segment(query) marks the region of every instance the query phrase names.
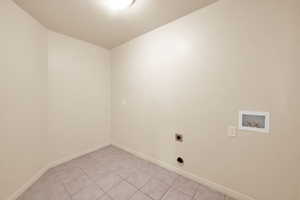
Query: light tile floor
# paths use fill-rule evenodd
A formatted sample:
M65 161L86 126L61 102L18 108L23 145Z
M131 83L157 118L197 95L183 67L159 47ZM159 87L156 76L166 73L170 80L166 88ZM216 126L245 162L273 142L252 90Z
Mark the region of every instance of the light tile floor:
M18 198L18 200L224 200L225 196L193 181L178 175L154 164L138 158L133 155L113 146L109 146L76 159L49 170L46 174L41 177L34 185Z

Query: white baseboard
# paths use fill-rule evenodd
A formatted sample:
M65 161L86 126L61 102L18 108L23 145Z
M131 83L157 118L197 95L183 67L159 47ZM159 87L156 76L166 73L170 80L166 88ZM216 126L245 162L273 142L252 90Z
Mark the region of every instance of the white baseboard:
M7 200L15 200L28 189L45 173L50 169L64 163L79 157L105 147L110 145L112 144L103 144L105 145L100 145L89 149L85 151L74 154L71 155L58 160L53 162L49 164L45 167L40 170L32 177L31 177L29 181L28 181L18 189L15 193L10 196Z
M33 177L31 177L29 181L28 181L23 185L14 193L6 200L15 200L28 189L45 173L47 172L48 168L49 167L45 167L43 168L36 173Z
M105 147L111 145L110 143L105 143L107 144L100 145L78 153L70 155L61 159L55 161L49 164L48 165L48 169L50 169L64 163L79 157L89 153L93 152L97 150Z
M222 193L238 200L255 200L255 199L247 195L241 193L229 188L219 184L215 183L204 178L199 177L195 175L180 168L171 165L167 163L162 161L146 155L128 148L116 143L112 144L117 147L135 155L145 160L147 160L160 166L188 178L208 187L214 190Z

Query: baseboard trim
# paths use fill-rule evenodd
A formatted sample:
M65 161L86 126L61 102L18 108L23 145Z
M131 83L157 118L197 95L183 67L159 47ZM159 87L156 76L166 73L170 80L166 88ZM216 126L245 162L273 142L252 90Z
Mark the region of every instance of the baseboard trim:
M103 144L89 149L63 158L56 161L52 162L45 167L40 170L32 177L31 177L29 181L28 181L18 189L15 193L10 196L7 200L15 200L28 189L44 174L50 169L64 163L79 157L105 147L110 145L112 144L106 143L108 144Z
M112 144L108 143L105 143L107 144L100 145L93 148L91 148L87 150L83 151L79 153L73 154L69 156L63 158L55 161L51 163L48 165L48 169L50 169L64 163L79 157L89 153L93 152L97 150L108 146Z
M15 193L10 196L7 200L15 200L35 183L42 175L48 171L48 167L43 167L45 168L40 169L34 176L29 179L29 181L28 181L19 188Z
M241 193L229 188L219 184L215 183L204 178L199 177L195 175L180 168L173 166L172 165L144 154L131 149L117 143L113 143L112 145L113 145L128 152L133 154L136 155L136 156L154 163L160 166L169 170L177 173L185 177L195 181L212 189L222 193L238 200L255 200L255 199L247 195Z

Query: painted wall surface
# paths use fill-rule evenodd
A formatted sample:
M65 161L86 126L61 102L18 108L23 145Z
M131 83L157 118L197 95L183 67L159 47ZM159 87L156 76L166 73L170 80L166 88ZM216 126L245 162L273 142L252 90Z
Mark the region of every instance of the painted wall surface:
M300 198L299 171L299 106L300 96L298 91L299 79L299 1L256 0L248 1L221 0L217 3L149 33L113 50L111 58L108 51L90 44L52 32L48 31L9 0L0 0L0 7L0 178L0 199L6 199L38 172L42 168L55 161L101 145L110 143L110 126L112 126L112 136L113 142L176 166L175 159L178 154L185 157L184 170L253 197L258 200L296 200ZM271 134L260 134L238 131L238 138L227 138L227 129L229 125L237 126L238 109L265 111L271 112ZM174 132L183 133L185 142L180 145L174 143ZM112 84L112 106L110 106L110 84ZM110 78L110 58L112 63L112 73ZM112 114L112 121L110 125L110 110Z
M175 159L177 155L183 156L185 160L184 170L250 196L258 200L296 200L298 165L297 156L299 152L298 135L292 120L290 111L300 105L292 102L297 92L291 93L291 85L298 85L294 78L293 69L299 68L293 53L295 39L293 35L295 26L294 21L297 10L293 5L296 1L259 0L221 1L215 4L142 36L117 48L112 51L112 141L128 148L176 166ZM238 126L238 110L266 111L271 113L271 132L267 134L238 131L238 138L227 138L227 129L230 125ZM184 144L174 144L174 132L182 133L184 137Z
M51 141L51 150L54 160L95 147L106 144L109 144L110 140L109 134L110 128L110 77L109 52L99 47L62 35L53 32L49 32L49 40L48 44L49 48L48 66L49 106L49 141Z
M298 13L294 21L295 21L295 29L294 33L295 41L294 43L295 47L293 51L294 55L293 57L295 58L297 63L298 63L295 67L294 74L293 72L294 77L294 81L292 89L291 94L294 94L293 99L294 99L294 103L292 107L292 109L294 113L293 117L294 121L294 123L296 126L295 130L296 130L298 137L297 142L298 140L298 164L297 169L298 173L296 182L298 185L298 198L296 199L300 199L300 170L299 172L300 164L300 136L299 132L300 128L300 120L299 116L300 110L300 94L299 89L300 81L299 77L300 73L300 36L300 11L299 13L300 7L300 1L296 1L294 7L296 13Z
M0 83L0 195L0 199L4 200L10 197L48 165L62 159L109 143L110 117L110 83L109 52L99 47L48 31L31 17L9 0L0 0L0 7Z
M13 3L9 0L1 0L0 3L0 101L0 199L3 200L16 191L20 186L26 182L42 168L48 162L47 158L46 139L46 123L47 111L46 107L47 67L47 30L38 23Z

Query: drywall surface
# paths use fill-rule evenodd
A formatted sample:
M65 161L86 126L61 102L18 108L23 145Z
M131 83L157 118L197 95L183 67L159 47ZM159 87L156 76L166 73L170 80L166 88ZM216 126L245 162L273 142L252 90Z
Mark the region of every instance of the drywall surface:
M294 24L293 35L294 39L292 45L293 43L293 47L291 51L291 62L297 63L294 67L294 68L292 72L290 83L290 100L291 98L290 105L290 113L292 124L294 127L295 133L297 133L298 137L299 138L294 140L298 141L298 146L295 147L295 152L297 152L297 155L298 165L295 165L295 169L297 170L297 174L295 174L295 179L296 179L295 183L298 187L298 196L297 200L300 199L300 170L299 172L300 166L300 136L299 132L300 128L300 120L299 116L300 110L300 94L299 89L300 81L299 77L300 73L300 22L300 1L295 1L294 4L293 9L294 7L294 13L298 13L297 14L293 19Z
M46 107L47 67L47 31L38 23L9 0L1 0L0 3L0 85L0 199L5 200L33 176L42 168L46 165L48 161L45 137L46 135L46 123L47 111Z
M48 90L49 116L48 133L51 144L52 160L56 160L88 149L106 144L109 144L110 118L110 77L109 52L99 47L62 35L53 32L49 32L48 37L48 56L48 80L49 92Z
M297 191L295 178L297 174L298 136L290 111L300 105L291 103L296 94L291 93L290 86L296 83L292 73L297 64L292 53L295 40L293 36L294 24L297 9L293 9L294 0L285 1L269 0L243 0L239 1L225 0L205 8L125 44L112 51L112 142L176 166L175 160L177 155L183 156L185 160L184 170L247 195L258 200L280 200L284 199L295 200ZM238 138L227 138L227 128L232 125L238 126L238 110L266 111L271 113L271 132L267 134L238 131ZM184 144L175 144L173 135L177 132L184 135Z
M109 137L110 123L110 83L109 52L99 47L48 31L17 6L11 0L0 0L0 7L0 67L0 111L0 199L14 198L36 178L47 167L64 159L110 143Z
M300 120L299 116L300 110L300 94L299 89L300 81L299 77L300 73L300 25L300 11L299 13L300 7L300 1L296 1L294 8L296 13L298 13L298 14L295 19L295 32L294 30L295 41L294 43L295 47L293 51L294 55L293 57L295 58L297 63L299 63L295 66L295 70L293 74L294 76L291 94L295 94L293 96L294 102L291 107L294 112L293 119L294 119L294 123L296 126L295 130L298 136L298 149L297 147L298 153L298 163L297 167L298 175L294 177L297 177L296 184L298 184L298 198L296 199L300 199L300 170L299 172L300 166L300 133L299 135L300 129Z

